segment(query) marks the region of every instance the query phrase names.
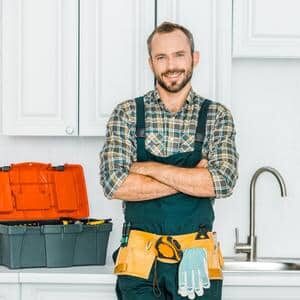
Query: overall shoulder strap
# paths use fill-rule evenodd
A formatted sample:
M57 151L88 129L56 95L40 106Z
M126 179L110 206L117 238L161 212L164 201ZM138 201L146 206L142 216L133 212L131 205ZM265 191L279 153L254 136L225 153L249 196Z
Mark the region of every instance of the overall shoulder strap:
M195 137L195 145L194 149L197 150L201 150L203 142L205 137L206 131L206 127L207 115L209 106L212 102L211 100L205 99L201 106L201 109L199 110L198 121Z
M136 137L139 138L145 137L145 115L144 102L144 98L142 97L137 97L139 98L135 98L136 106Z
M136 106L136 131L137 151L137 161L139 161L143 160L145 151L145 114L144 101L144 97L137 97L139 98L135 98Z

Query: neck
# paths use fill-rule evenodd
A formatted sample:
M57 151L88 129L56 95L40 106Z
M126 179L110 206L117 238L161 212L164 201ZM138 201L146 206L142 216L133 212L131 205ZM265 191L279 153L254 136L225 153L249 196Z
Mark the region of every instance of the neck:
M188 83L184 88L179 91L175 93L173 93L169 92L164 89L158 84L156 85L160 98L164 104L167 109L171 112L176 112L180 110L184 104L191 88L191 83Z

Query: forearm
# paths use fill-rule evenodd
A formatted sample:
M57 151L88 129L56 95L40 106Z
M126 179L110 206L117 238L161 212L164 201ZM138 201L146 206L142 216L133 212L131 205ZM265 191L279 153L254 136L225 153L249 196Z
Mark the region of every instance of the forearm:
M139 174L130 173L126 178L118 189L113 195L112 199L117 199L129 201L144 201L166 196L178 193L179 192L175 189L150 177Z
M214 197L215 195L214 186L211 174L205 167L185 168L164 164L153 162L147 162L143 163L136 163L132 166L131 171L148 176L179 191L193 196L204 197Z

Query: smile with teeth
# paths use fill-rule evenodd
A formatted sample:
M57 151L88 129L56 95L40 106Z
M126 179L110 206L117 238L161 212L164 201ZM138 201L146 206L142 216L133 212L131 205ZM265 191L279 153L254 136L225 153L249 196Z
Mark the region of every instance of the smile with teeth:
M171 72L166 74L165 73L165 77L172 78L176 78L181 75L182 72Z

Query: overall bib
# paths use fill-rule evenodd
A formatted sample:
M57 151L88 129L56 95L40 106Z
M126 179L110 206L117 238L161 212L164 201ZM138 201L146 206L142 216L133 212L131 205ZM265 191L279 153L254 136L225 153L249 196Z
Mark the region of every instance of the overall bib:
M198 231L200 225L204 225L211 232L214 219L213 203L211 198L207 198L192 196L180 192L176 194L159 198L152 200L132 202L126 202L125 211L125 221L131 223L131 228L161 235L177 235L190 233ZM145 279L126 275L118 276L116 289L119 300L154 300L158 299L163 300L188 299L182 297L177 293L178 287L178 264L170 264L157 261L151 270L149 278ZM167 157L159 157L152 154L145 149L145 123L144 100L142 97L136 99L136 127L137 149L137 162L152 161L182 167L195 167L200 161L202 157L202 147L205 134L207 113L210 101L206 100L202 103L198 118L198 122L195 137L194 151L173 154ZM201 300L221 300L222 280L211 280L211 287L205 290L204 296L195 298ZM117 250L114 254L114 261L117 253Z

